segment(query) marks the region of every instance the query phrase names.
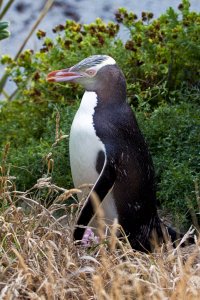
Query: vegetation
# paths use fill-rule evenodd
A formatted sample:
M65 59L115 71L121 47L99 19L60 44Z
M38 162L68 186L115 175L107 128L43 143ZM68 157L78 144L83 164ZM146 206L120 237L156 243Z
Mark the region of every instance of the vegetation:
M57 132L57 141L61 135L69 135L70 125L83 92L82 87L60 84L51 85L46 82L45 77L49 71L69 66L92 54L103 53L113 56L122 68L127 79L128 100L137 114L138 120L148 142L154 160L157 177L159 202L176 216L179 221L179 226L191 222L189 211L194 208L194 216L198 210L198 206L195 195L194 182L198 188L200 164L199 147L200 143L199 130L200 123L199 112L199 106L200 42L200 14L189 11L189 2L185 0L179 6L179 14L171 8L157 19L153 19L153 13L143 12L141 18L123 8L119 9L116 15L116 23L112 22L106 24L100 19L88 25L83 25L70 20L53 28L55 39L50 39L43 30L38 30L37 35L42 41L43 45L39 52L34 53L30 50L25 50L17 59L13 59L8 55L3 55L1 61L6 67L6 74L16 83L17 89L15 93L1 102L0 119L0 143L2 150L8 142L10 149L7 162L10 174L16 176L16 184L18 189L25 190L35 183L37 179L47 172L47 166L50 160L53 165L49 171L55 183L68 188L72 186L68 154L68 140L62 139L51 147L55 140L56 115L60 115L59 125L63 132ZM117 37L121 22L129 32L129 39L124 43Z
M15 59L6 54L1 57L1 63L5 65L6 72L0 81L0 89L5 97L0 103L0 235L0 299L133 299L199 299L200 280L199 255L199 242L182 250L179 242L174 250L169 242L150 255L132 251L129 244L115 238L116 224L114 224L110 238L103 235L99 226L100 241L87 247L75 245L72 239L72 230L80 206L73 195L79 190L72 189L68 152L68 137L72 120L80 101L83 91L79 85L48 84L45 79L47 74L52 70L68 67L93 54L107 54L113 56L124 71L127 81L128 100L136 114L140 126L147 140L154 160L158 190L157 193L160 206L181 229L193 223L198 230L200 202L199 187L200 155L200 109L199 104L200 86L199 82L200 68L200 14L189 11L189 0L183 0L177 13L170 8L157 19L153 19L152 13L142 12L141 18L123 8L119 9L116 14L116 22L104 23L100 18L87 26L68 20L54 28L55 38L50 39L43 30L38 30L37 35L42 42L42 48L36 54L31 50L21 51L27 40L23 44ZM3 88L8 77L16 83L16 91L11 95L7 95ZM128 31L130 37L124 42L117 36L122 23ZM37 20L42 19L54 1L50 0ZM9 0L0 16L3 17L14 0ZM190 229L182 241L191 233Z
M0 40L2 40L8 37L9 37L10 34L8 30L7 29L9 25L9 23L5 21L0 21Z

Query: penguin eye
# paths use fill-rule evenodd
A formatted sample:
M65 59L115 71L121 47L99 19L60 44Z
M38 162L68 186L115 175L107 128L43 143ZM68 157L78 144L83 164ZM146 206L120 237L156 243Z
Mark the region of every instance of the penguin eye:
M91 77L92 77L96 74L96 70L92 69L88 69L90 70L86 70L86 74L87 74Z

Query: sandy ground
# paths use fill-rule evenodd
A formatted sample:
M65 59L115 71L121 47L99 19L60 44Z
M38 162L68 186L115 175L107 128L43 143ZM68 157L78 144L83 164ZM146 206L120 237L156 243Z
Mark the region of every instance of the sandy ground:
M67 18L73 19L83 23L89 23L93 21L98 17L102 18L105 21L114 20L114 12L120 7L124 7L135 12L139 17L142 11L149 11L153 12L155 17L157 17L165 11L170 6L176 9L181 0L143 0L139 1L135 0L129 1L131 0L55 0L53 6L38 27L47 32L48 36L53 36L52 29L55 25L64 23ZM10 21L10 28L11 34L10 38L1 42L0 47L0 55L5 54L11 54L13 57L17 52L21 44L31 29L46 1L47 0L15 0L4 19ZM34 34L25 47L37 50L41 45ZM192 10L200 11L200 0L190 0ZM128 33L124 30L121 30L120 35L124 39ZM9 84L5 90L10 91L11 87ZM0 69L0 77L3 72L2 66ZM4 0L4 4L8 1Z

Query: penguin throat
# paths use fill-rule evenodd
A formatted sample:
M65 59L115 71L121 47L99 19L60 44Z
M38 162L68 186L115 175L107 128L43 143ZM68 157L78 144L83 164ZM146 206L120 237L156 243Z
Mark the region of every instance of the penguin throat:
M126 88L124 87L118 86L117 88L109 87L106 89L100 89L96 91L98 101L103 105L110 105L110 104L114 105L121 104L126 102Z
M92 115L94 114L94 110L97 105L98 100L97 99L97 93L92 91L85 91L85 92L82 98L80 106L79 111L88 115Z

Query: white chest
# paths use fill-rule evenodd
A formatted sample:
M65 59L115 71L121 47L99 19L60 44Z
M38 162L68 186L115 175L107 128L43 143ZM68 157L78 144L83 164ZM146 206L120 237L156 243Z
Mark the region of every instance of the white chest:
M82 99L80 106L76 114L71 127L69 146L70 154L70 161L73 180L76 187L80 186L82 184L94 184L97 179L99 175L96 170L96 161L99 151L105 151L105 147L101 141L97 136L93 124L93 120L94 110L97 104L97 97L95 92L85 92Z

